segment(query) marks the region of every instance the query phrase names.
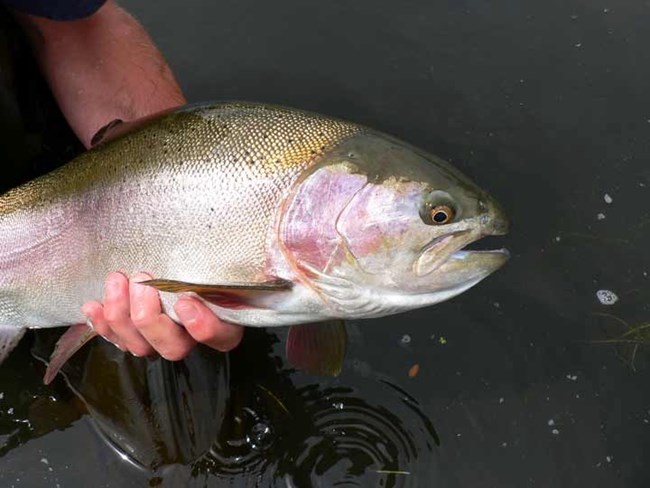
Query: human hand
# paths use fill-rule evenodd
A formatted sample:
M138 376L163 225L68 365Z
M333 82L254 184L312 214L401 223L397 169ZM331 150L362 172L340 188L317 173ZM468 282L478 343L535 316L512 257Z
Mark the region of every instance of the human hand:
M237 346L241 340L243 333L243 327L221 321L216 315L199 300L193 297L181 297L176 303L174 308L184 327L179 326L168 316L162 313L159 294L154 288L138 283L152 278L149 274L139 273L129 279L121 273L115 272L108 275L105 282L103 302L92 301L85 304L82 308L83 312L90 320L96 332L119 348L136 356L146 356L157 353L166 359L173 361L183 359L198 342L221 351L228 351Z

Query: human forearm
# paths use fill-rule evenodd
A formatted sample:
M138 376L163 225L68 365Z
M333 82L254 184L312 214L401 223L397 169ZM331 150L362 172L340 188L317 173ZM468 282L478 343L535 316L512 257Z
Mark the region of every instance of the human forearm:
M69 124L86 147L90 145L91 138L102 126L114 119L131 120L185 103L185 99L168 65L146 32L136 20L110 0L91 17L79 20L63 22L17 13L17 17L29 34L42 70L61 109Z

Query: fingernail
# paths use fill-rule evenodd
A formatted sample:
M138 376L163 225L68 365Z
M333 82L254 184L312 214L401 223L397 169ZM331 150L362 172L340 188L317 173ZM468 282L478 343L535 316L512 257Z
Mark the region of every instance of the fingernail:
M124 350L119 344L113 342L106 337L105 336L101 336L102 338L120 350L120 351L125 352L125 348Z
M179 300L176 305L176 310L179 317L182 322L192 322L196 320L198 313L197 307L192 301L188 300Z
M88 327L92 330L94 330L94 326L91 319L90 318L86 318L86 323Z

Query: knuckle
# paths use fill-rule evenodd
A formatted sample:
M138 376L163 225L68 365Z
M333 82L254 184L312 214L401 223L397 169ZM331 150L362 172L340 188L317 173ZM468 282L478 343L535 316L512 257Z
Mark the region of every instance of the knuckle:
M145 328L149 325L151 321L151 317L147 315L145 311L141 309L135 309L131 315L131 320L136 328L140 329L141 328Z

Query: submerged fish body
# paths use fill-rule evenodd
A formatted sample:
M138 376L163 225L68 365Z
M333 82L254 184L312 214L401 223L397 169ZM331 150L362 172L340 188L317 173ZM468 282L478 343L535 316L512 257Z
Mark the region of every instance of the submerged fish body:
M115 269L129 274L145 270L154 276L166 313L175 318L173 307L178 292L195 292L223 319L248 326L296 325L335 319L378 317L440 302L464 291L500 267L508 259L505 251L463 251L464 246L486 235L505 233L508 224L501 209L491 198L447 163L390 137L358 125L292 109L262 105L233 103L182 108L148 121L135 130L105 142L61 168L0 196L0 333L7 337L0 343L10 350L19 329L61 326L85 322L80 306L88 300L101 298L104 276Z

